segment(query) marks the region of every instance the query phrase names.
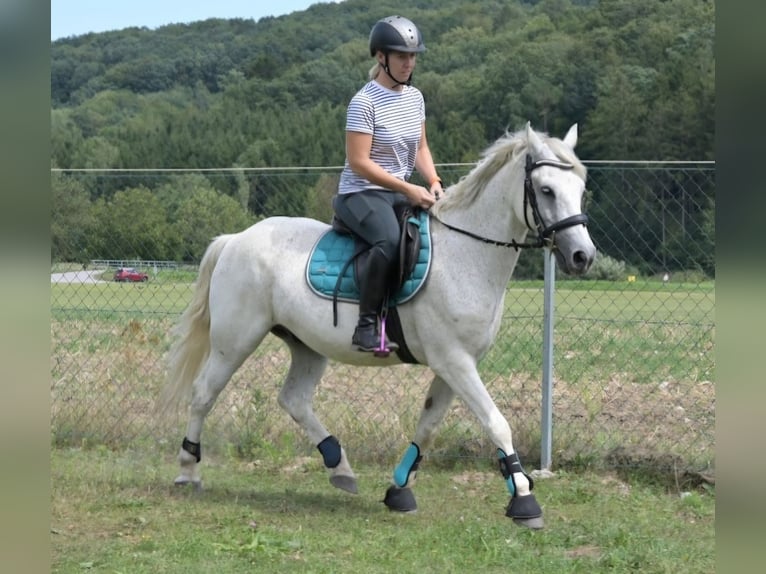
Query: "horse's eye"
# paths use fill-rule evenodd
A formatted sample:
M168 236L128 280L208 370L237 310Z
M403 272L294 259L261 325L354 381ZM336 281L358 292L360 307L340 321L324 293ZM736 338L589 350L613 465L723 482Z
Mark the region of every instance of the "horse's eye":
M543 186L542 188L541 186L541 192L546 195L550 195L554 193L553 192L552 188L547 186Z

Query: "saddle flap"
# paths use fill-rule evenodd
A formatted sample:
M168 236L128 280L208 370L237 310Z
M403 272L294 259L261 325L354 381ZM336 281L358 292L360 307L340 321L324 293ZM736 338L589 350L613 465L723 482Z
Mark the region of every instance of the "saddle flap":
M398 279L392 290L394 292L400 290L403 286L405 282L412 274L418 261L421 247L420 220L415 209L407 206L399 210L397 214L400 224L401 234L399 246L399 270Z

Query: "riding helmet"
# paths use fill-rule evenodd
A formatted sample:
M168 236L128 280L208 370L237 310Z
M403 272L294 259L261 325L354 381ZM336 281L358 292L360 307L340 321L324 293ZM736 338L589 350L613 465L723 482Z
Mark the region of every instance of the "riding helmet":
M411 20L395 15L379 20L372 28L369 39L370 54L374 57L378 49L386 54L391 51L414 53L420 53L426 50L421 33Z

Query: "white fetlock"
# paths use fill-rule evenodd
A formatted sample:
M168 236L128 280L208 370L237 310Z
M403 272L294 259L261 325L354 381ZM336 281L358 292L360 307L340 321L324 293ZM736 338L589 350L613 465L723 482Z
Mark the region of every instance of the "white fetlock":
M174 481L175 486L183 486L190 485L196 490L202 490L202 482L200 478L189 477L181 473Z
M191 484L197 489L201 489L202 485L201 477L199 471L199 465L195 456L183 449L181 449L178 456L178 460L181 468L181 473L174 479L174 484L179 486Z
M530 485L529 481L526 475L522 472L514 472L512 476L515 487L516 492L516 496L525 496L531 494Z

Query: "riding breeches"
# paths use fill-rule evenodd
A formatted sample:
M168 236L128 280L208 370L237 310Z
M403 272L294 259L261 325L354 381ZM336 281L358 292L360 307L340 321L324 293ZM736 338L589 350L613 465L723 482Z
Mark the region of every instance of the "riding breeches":
M366 190L359 192L336 195L333 200L333 207L338 218L350 229L372 247L378 247L390 265L398 255L398 245L400 237L400 229L398 220L394 210L394 206L408 203L406 196L400 193L382 190Z

